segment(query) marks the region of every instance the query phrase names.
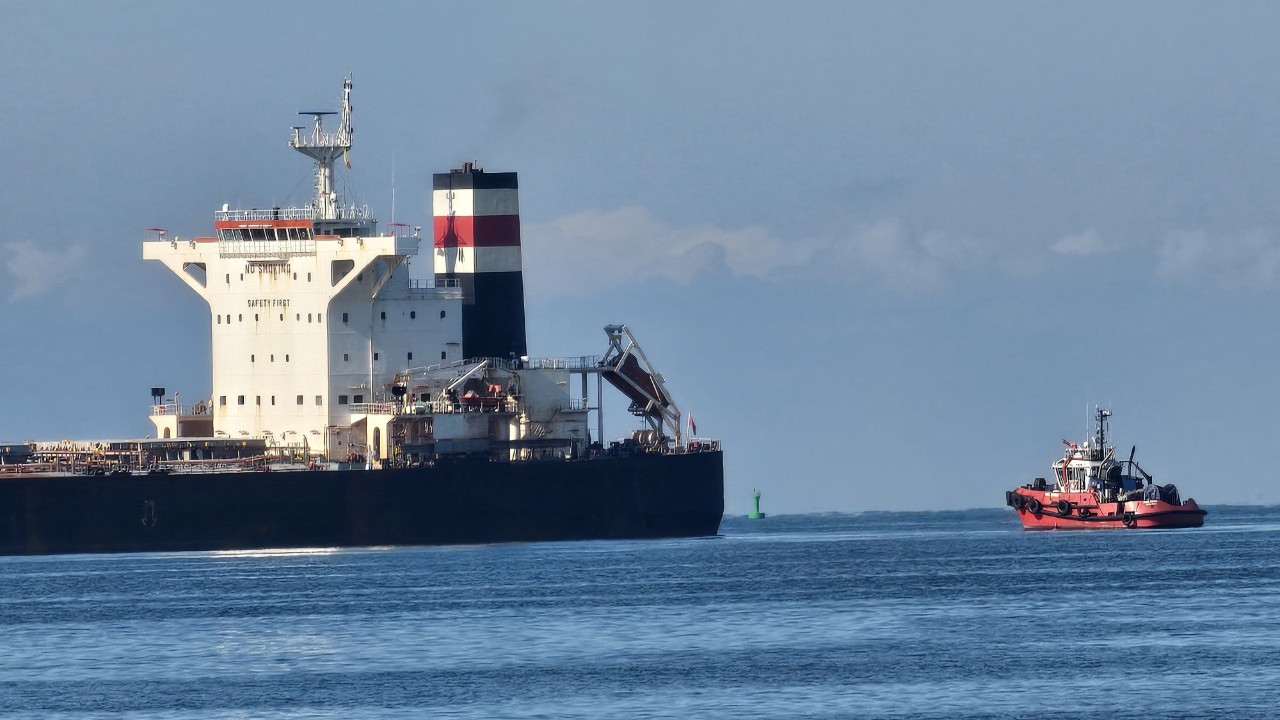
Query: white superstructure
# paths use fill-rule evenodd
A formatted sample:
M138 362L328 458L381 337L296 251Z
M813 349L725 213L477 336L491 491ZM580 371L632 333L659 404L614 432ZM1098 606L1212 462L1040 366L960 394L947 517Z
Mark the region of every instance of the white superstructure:
M143 258L161 261L210 305L212 384L208 398L165 397L164 388L153 388L152 419L164 462L202 462L261 448L277 464L317 467L322 463L397 467L432 464L441 457L464 455L507 461L580 458L598 453L682 449L681 413L626 325L606 326L610 344L606 355L531 360L526 354L516 173L487 173L470 165L433 177L432 280L412 280L408 262L420 253L421 229L397 224L381 233L369 209L344 203L333 182L334 167L352 146L350 79L344 83L341 113L314 112L311 132L296 126L289 145L315 162L315 195L307 206L220 210L215 213L216 236L182 240L154 227L143 245ZM604 448L601 397L605 381L619 389L647 428ZM324 116L339 114L337 130L325 132ZM597 412L594 440L587 418Z
M344 85L339 129L327 134L322 126L325 113L314 113L314 128L308 136L297 126L289 145L315 160L316 191L311 204L302 207L238 210L224 208L214 214L218 236L183 240L153 228L143 246L143 258L161 261L209 304L212 333L212 391L207 399L157 404L152 414L158 437L194 436L265 437L283 445L300 445L334 454L348 441L343 430L367 415L371 404L384 401L385 381L405 367L462 360L461 293L457 287L434 287L430 281L411 281L406 262L419 252L420 231L399 225L381 233L367 207L344 206L332 182L335 162L351 147L350 79Z

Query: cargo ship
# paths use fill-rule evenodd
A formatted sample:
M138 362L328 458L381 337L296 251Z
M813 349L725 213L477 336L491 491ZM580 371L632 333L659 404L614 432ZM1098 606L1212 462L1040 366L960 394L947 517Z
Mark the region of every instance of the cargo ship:
M517 174L485 171L472 163L432 176L429 272L410 273L424 238L421 227L392 222L382 229L369 208L346 201L336 180L352 146L352 81L346 78L339 111L305 112L310 124L294 126L288 145L314 162L314 195L303 206L215 210L213 235L185 239L156 227L145 230L142 257L162 263L209 304L212 359L211 393L196 399L153 386L149 414L156 435L145 438L0 442L0 554L197 551L709 536L717 533L723 513L723 455L719 440L694 435L658 371L626 324L606 326L599 355L531 357L527 353ZM606 396L636 418L637 429L625 438L604 441Z
M1192 499L1182 500L1175 484L1156 484L1154 478L1135 461L1136 445L1132 447L1127 460L1117 458L1115 447L1107 442L1111 410L1098 408L1095 412L1096 428L1094 435L1080 443L1062 440L1066 447L1063 456L1052 464L1053 486L1042 477L1006 493L1006 505L1014 509L1025 529L1144 529L1201 527L1207 512Z

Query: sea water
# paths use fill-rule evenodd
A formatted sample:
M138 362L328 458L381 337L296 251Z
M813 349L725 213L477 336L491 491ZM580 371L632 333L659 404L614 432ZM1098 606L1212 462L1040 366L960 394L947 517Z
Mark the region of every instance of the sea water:
M1170 531L1022 531L1010 510L726 518L719 538L349 550L0 558L0 716L42 718L1023 718L1276 717L1280 706L1280 508L1212 507L1204 529Z

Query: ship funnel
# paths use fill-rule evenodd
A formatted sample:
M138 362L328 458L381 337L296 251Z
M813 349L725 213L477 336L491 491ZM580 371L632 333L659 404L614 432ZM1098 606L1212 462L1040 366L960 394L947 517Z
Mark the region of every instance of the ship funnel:
M437 286L457 284L463 292L462 321L462 357L514 359L527 355L517 175L513 172L487 173L470 161L450 172L435 174L433 179L434 269Z

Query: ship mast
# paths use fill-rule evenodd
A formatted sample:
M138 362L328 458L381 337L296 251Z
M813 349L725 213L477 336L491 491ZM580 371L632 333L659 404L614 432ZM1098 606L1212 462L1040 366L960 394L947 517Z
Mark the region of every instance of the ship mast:
M312 116L314 120L313 129L309 136L303 136L304 126L295 126L289 146L315 160L316 176L313 220L339 220L339 207L338 196L333 184L333 165L335 160L344 155L352 147L352 138L350 94L353 86L349 75L344 81L341 112L337 113L332 111L305 111L298 114ZM323 116L340 114L338 129L332 133L325 133L323 126Z

